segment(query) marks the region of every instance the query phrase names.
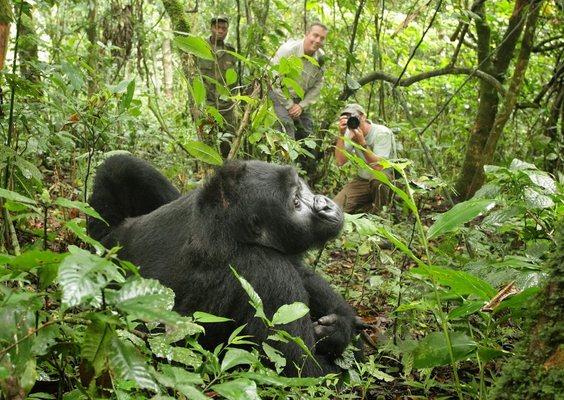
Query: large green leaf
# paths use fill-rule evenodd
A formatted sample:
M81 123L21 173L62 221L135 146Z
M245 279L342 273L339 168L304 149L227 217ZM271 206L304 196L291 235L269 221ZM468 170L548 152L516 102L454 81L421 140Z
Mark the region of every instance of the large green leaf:
M195 103L199 105L203 105L205 103L206 97L206 88L201 77L200 76L196 76L192 81L192 93L194 100Z
M186 148L189 153L194 157L208 164L215 165L222 165L223 159L217 151L211 147L201 142L197 141L188 141L186 144Z
M421 340L413 351L414 359L413 367L418 368L430 368L438 366L450 364L451 360L450 355L445 336L442 332L433 332ZM477 348L476 342L464 333L451 331L449 334L453 353L454 361L464 359Z
M54 204L67 208L75 208L90 216L98 219L103 220L103 219L96 210L93 209L89 204L79 201L75 201L71 200L61 197L60 197L55 200Z
M490 199L482 199L478 200L469 200L458 204L448 211L438 216L434 224L429 229L428 234L427 232L428 239L433 239L445 233L453 231L465 223L470 221L485 211L491 208L495 205L495 201Z
M92 254L86 250L80 249L74 246L70 246L69 250L71 254L67 256L61 264L59 268L57 280L61 287L62 291L62 304L63 308L77 306L86 302L96 305L101 305L101 289L105 287L109 281L113 280L119 282L123 282L124 278L118 271L116 266L110 261Z
M237 80L237 72L232 68L230 68L226 70L225 76L226 80L226 84L229 85L234 84Z
M265 314L262 300L247 280L239 275L233 267L231 267L232 272L239 281L241 285L249 297L250 299L250 303L256 311L255 316L256 316L265 320L267 319Z
M199 37L192 35L184 36L175 37L174 41L174 45L178 48L183 51L194 55L200 58L208 60L214 60L214 58L209 44L203 39Z
M20 194L6 189L0 188L0 197L16 202L21 203L27 205L37 205L36 201Z
M7 353L2 355L3 359L2 365L6 367L10 372L10 376L16 376L23 373L28 362L33 359L32 348L35 336L28 336L28 333L33 331L36 326L35 312L25 307L25 304L13 304L7 305L3 304L0 308L0 349L4 350L8 345L19 344L12 347Z
M535 209L539 209L552 208L555 204L551 197L543 194L532 188L528 187L524 189L524 196L525 204L530 208Z
M281 306L275 313L272 319L272 323L275 325L286 324L294 321L304 316L309 312L309 308L304 304L300 302L294 302L294 303Z
M65 227L75 234L81 240L90 245L96 250L97 254L102 254L104 251L104 246L100 243L94 239L89 236L88 235L85 227L79 225L80 219L73 219L65 223Z
M132 79L127 86L127 90L125 94L121 96L119 103L119 107L120 111L124 111L128 109L132 101L134 95L135 89L135 81L136 80Z
M241 372L239 376L251 379L256 382L260 384L283 387L310 387L314 386L321 385L325 379L324 377L315 378L311 377L294 378L275 375L273 372L270 376L265 372L260 373L252 372Z
M448 316L449 320L454 320L460 318L465 318L474 313L478 311L485 305L485 301L468 301L449 312Z
M91 324L87 327L81 347L81 357L89 361L93 366L96 377L104 369L111 343L115 335L113 328L105 322L97 320L93 320Z
M450 287L457 295L473 295L483 300L489 300L498 293L489 283L469 273L462 271L458 271L444 267L422 265L409 271L413 274L426 276L435 280L438 284Z
M196 322L205 323L217 323L233 321L233 319L222 317L207 313L205 312L197 311L193 313L193 317Z
M134 381L140 388L149 389L154 391L158 391L158 387L144 358L130 342L121 339L117 336L113 336L109 353L109 366L116 376L122 379Z
M9 260L9 264L21 271L28 271L37 267L41 268L47 265L58 264L65 258L66 254L55 253L49 250L44 250L32 249L34 250L29 250L18 256L14 257Z
M156 280L150 279L137 278L132 280L127 281L111 300L113 304L132 318L139 319L148 322L164 322L175 323L179 317L175 312L171 311L174 304L174 292Z
M240 365L252 365L258 362L257 357L253 354L245 350L236 348L233 348L228 350L223 359L221 365L221 372L226 371L235 366Z
M13 160L15 165L21 172L24 177L29 180L33 178L39 181L43 180L43 175L39 170L36 165L28 161L22 157L18 155L16 155Z
M293 89L293 90L298 97L303 99L304 95L304 91L302 87L294 80L290 78L287 77L283 78L282 83L287 87Z
M211 388L222 396L230 400L256 400L260 399L257 393L257 387L255 382L248 379L239 378L233 381L228 382L220 384L214 385Z
M281 351L274 348L267 343L263 341L262 347L265 354L272 363L274 363L277 373L281 373L286 365L287 362Z

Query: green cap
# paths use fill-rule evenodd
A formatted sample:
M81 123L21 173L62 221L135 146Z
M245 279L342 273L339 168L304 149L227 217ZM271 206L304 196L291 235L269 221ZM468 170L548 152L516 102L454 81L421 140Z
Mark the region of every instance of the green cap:
M217 15L219 16L215 16L210 20L210 24L214 24L218 22L224 22L228 24L229 24L229 20L227 16L223 15Z
M354 114L352 115L361 114L366 115L366 113L363 107L356 103L349 103L351 104L347 104L343 109L342 108L341 115L346 114Z

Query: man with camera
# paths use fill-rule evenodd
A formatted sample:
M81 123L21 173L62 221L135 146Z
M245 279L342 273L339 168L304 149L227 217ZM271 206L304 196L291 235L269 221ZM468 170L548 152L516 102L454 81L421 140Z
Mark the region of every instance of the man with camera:
M383 159L396 158L396 147L394 135L390 129L383 125L374 124L367 119L365 109L358 104L353 103L345 106L342 111L338 122L339 134L335 148L335 156L337 165L342 167L347 161L344 151L354 154L363 159L374 169L391 175L391 171L385 171L379 163ZM344 212L351 213L377 210L387 203L389 191L387 186L376 180L369 171L362 169L358 173L358 177L346 184L333 200L342 208ZM363 148L361 150L343 138L347 138Z

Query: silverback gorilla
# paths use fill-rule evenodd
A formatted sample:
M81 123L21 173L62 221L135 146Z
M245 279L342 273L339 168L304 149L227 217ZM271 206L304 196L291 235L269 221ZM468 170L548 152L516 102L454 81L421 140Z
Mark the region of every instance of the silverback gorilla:
M284 354L287 361L285 375L296 375L299 367L303 376L317 376L340 370L332 361L341 354L352 338L356 324L355 313L340 295L334 292L328 283L302 263L302 254L311 247L320 246L337 235L343 225L343 213L329 198L313 194L292 167L275 165L257 161L233 161L219 168L203 186L182 197L166 178L146 162L128 155L115 155L108 159L98 168L90 203L109 224L93 219L88 222L89 234L107 247L122 246L119 257L139 265L142 276L156 279L175 291L175 310L184 315L200 311L231 318L234 322L205 325L206 332L199 342L209 350L226 341L234 328L247 323L244 333L251 335L256 343L267 341L269 331L262 321L256 317L245 292L230 270L231 265L249 282L262 299L267 317L271 318L280 305L302 302L310 307L310 314L281 327L290 334L301 338L316 357L305 359L302 350L294 343L268 342Z

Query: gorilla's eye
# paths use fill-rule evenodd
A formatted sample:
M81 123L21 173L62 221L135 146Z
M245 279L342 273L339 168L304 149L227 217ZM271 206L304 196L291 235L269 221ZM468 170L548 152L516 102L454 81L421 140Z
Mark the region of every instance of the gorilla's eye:
M297 209L301 208L301 202L298 194L296 194L293 201L294 207Z

